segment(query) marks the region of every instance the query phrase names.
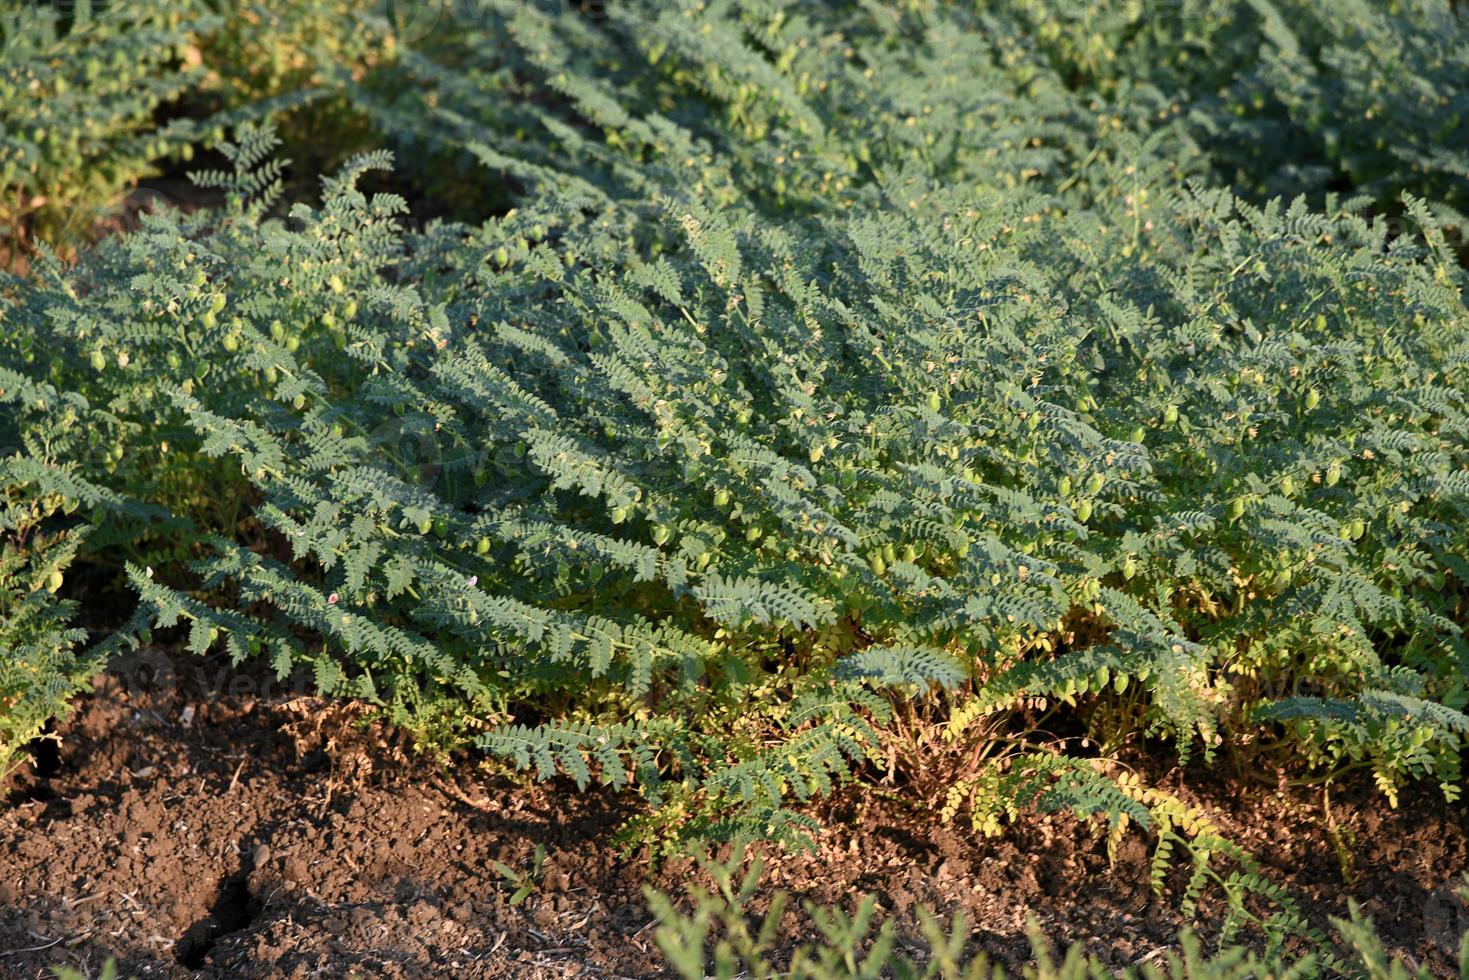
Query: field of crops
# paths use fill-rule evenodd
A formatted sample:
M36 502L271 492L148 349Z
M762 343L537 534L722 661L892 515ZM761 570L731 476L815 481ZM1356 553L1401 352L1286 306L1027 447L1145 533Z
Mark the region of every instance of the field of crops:
M22 977L945 977L1469 977L1469 807L1462 801L1469 695L1469 15L1447 0L605 0L0 1L0 790L0 975Z

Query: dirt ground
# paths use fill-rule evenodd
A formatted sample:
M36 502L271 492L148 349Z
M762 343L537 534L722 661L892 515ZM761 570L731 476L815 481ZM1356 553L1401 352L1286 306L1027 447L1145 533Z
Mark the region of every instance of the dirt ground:
M641 887L646 880L677 894L700 875L687 859L651 867L644 856L621 854L608 839L631 805L610 795L528 786L463 767L452 780L409 762L381 732L352 725L344 714L208 659L171 659L155 651L114 668L15 781L0 812L0 977L49 977L59 963L94 972L109 954L137 977L650 977L663 975ZM1026 920L1033 916L1055 943L1080 941L1118 967L1156 956L1184 923L1148 886L1149 843L1139 834L1126 841L1113 868L1098 834L1067 817L1027 817L1001 839L987 840L918 812L852 794L836 796L817 812L826 824L813 854L772 854L766 883L823 903L849 904L871 892L909 933L918 907L967 915L973 946L1012 966L1027 960ZM1336 830L1328 833L1318 795L1189 793L1236 841L1250 848L1320 924L1356 897L1399 953L1443 975L1469 916L1452 887L1469 864L1469 812L1425 788L1412 790L1393 811L1363 785L1338 790L1331 807ZM521 904L511 905L513 887L494 863L529 871L537 843L548 851L539 887ZM1163 783L1182 792L1177 774Z

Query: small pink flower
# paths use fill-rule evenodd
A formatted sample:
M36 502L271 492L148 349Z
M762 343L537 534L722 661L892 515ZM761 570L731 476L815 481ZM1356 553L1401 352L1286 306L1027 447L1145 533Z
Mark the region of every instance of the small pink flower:
M334 592L329 595L328 600L329 604L335 605L339 602L339 597L337 593Z
M467 582L470 587L473 587L477 585L478 579L477 575L472 575L468 578Z

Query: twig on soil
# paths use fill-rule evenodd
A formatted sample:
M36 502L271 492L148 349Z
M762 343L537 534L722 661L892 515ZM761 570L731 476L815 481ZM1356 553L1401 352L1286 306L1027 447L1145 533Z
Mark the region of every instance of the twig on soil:
M1133 966L1137 966L1157 958L1162 955L1167 951L1168 947L1164 946L1160 946L1147 953L1133 961Z
M321 819L325 814L330 805L334 795L335 787L335 780L328 780L327 791L325 796L316 814L317 819Z
M233 775L226 793L233 793L238 784L240 776L249 758L242 758Z
M30 947L10 950L0 951L0 957L4 957L45 950L55 946L61 943L65 937L60 937L56 939L41 945ZM45 938L39 936L36 938Z
M489 798L479 801L473 800L457 787L443 778L435 780L435 786L453 799L478 811L488 813L495 812L491 807Z

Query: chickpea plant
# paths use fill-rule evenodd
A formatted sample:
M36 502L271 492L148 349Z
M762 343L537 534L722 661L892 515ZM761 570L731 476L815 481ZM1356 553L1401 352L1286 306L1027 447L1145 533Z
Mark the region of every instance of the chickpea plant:
M1193 857L1184 904L1218 886L1230 905L1225 927L1325 941L1251 857L1184 804L1127 774L1116 757L1145 743L1270 782L1326 783L1363 770L1392 802L1411 779L1461 792L1468 651L1462 633L1469 520L1469 318L1442 208L1407 196L1390 223L1357 198L1256 202L1213 184L1194 129L1147 91L1084 93L1003 16L974 23L947 7L669 5L646 18L617 6L599 23L525 4L493 4L440 52L461 70L405 54L400 92L437 107L406 116L364 87L355 94L386 132L467 153L516 203L478 227L441 220L414 227L402 196L365 190L390 172L390 153L367 152L324 181L319 201L287 201L272 131L242 127L223 171L198 175L229 202L211 214L160 213L66 266L51 260L6 293L0 367L21 403L74 406L76 451L55 455L48 421L23 411L5 421L13 471L62 466L70 483L53 481L10 602L64 624L69 610L46 597L53 534L82 535L54 512L87 513L85 545L138 593L140 617L108 643L135 643L143 625L186 628L188 647L310 673L321 693L369 702L431 754L465 748L536 777L626 789L644 803L623 839L669 848L708 838L799 838L814 825L808 798L877 777L983 834L1028 808L1063 809L1153 835L1158 888L1181 852ZM66 664L72 637L52 629L37 662Z

